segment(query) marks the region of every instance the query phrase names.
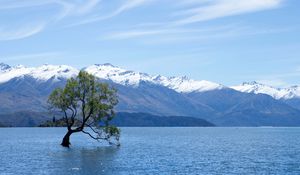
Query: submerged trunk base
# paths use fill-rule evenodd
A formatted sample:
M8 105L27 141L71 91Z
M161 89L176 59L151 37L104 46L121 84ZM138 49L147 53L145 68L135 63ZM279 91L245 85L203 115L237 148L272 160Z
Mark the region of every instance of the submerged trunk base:
M68 131L66 135L64 137L61 144L63 147L68 147L68 149L71 144L70 141L70 137L72 133L73 132Z

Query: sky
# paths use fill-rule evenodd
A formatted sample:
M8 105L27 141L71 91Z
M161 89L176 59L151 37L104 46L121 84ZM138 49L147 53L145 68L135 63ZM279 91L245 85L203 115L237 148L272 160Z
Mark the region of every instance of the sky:
M38 66L44 64L65 64L80 68L95 64L109 63L130 70L148 73L154 75L160 74L167 76L186 76L198 80L208 80L230 86L250 81L256 81L278 87L285 87L293 85L300 85L300 0L294 0L42 0L0 0L0 62L12 65Z

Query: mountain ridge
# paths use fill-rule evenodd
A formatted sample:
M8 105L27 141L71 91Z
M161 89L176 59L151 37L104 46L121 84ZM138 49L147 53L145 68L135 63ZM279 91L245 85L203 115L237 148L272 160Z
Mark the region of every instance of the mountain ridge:
M253 81L254 82L245 82L240 85L235 86L231 86L231 88L242 92L253 93L257 94L261 93L262 94L266 94L271 96L276 99L285 99L300 98L300 87L296 85L286 88L278 88Z
M105 82L118 89L119 103L116 107L117 112L140 113L148 113L153 115L168 116L187 116L199 118L206 120L220 126L265 126L269 125L280 126L300 126L300 102L296 96L290 99L277 99L267 94L257 93L253 91L244 92L216 83L203 80L199 81L190 79L187 77L166 77L159 75L154 76L144 73L129 71L110 64L96 64L81 69L93 74L101 81ZM0 74L0 114L4 114L21 111L47 112L47 98L54 88L64 86L68 78L76 76L79 70L65 65L44 65L37 68L27 68L24 66L17 66L13 67L2 64ZM257 82L251 82L252 86L257 84ZM244 83L243 86L247 86L251 83ZM261 83L259 87L264 87ZM19 70L27 70L23 72Z
M36 67L27 67L22 65L12 66L2 63L0 63L0 83L4 83L14 78L28 75L45 82L51 78L70 78L76 76L81 69L94 75L98 78L112 81L119 84L133 86L137 87L141 81L145 81L156 84L161 85L174 90L180 93L202 92L230 88L242 92L259 94L260 93L269 95L276 99L285 99L300 98L300 87L296 85L286 88L278 88L263 84L255 81L251 82L245 82L239 85L226 87L228 86L205 80L197 80L191 79L185 76L179 77L171 76L173 77L168 77L160 75L154 75L154 76L144 73L124 69L109 63L100 64L96 64L79 69L66 65L52 65L46 64Z

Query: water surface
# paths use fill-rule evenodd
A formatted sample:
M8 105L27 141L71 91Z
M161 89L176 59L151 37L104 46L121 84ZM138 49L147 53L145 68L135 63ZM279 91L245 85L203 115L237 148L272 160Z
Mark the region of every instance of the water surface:
M70 149L63 148L59 145L66 130L65 128L0 128L0 174L116 174L300 174L300 128L122 128L121 147L113 147L103 143L99 143L89 138L83 134L76 134L72 135L71 140L72 145Z

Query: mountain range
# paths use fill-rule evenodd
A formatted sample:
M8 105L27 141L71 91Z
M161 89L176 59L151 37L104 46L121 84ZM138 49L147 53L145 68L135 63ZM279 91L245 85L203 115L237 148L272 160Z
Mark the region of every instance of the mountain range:
M200 81L191 79L185 76L181 77L168 77L160 75L153 76L148 74L128 70L106 63L108 64L96 64L81 69L95 76L101 81L106 82L118 89L119 103L116 108L117 112L138 113L147 113L152 115L167 116L187 116L204 119L218 126L300 126L300 86L294 86L287 88L277 88L255 82L243 83L240 85L228 87L221 84L203 80ZM63 86L68 78L76 76L80 70L70 66L64 65L44 65L37 67L28 67L20 65L16 66L10 66L0 62L0 116L8 116L17 112L40 113L44 115L47 110L47 97L54 88Z

